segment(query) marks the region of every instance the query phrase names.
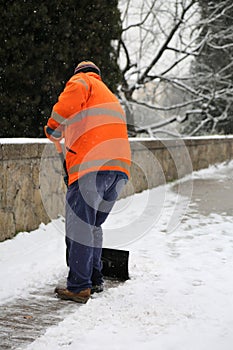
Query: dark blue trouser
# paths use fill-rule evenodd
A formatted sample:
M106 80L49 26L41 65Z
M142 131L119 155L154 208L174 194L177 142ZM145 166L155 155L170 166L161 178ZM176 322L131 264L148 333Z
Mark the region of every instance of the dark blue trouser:
M69 273L67 279L67 287L69 290L77 293L82 290L103 282L103 277L101 272L102 266L101 259L103 235L101 225L103 224L112 208L118 196L126 182L126 178L123 174L113 171L104 171L99 173L93 172L85 175L69 186L66 197L66 235L67 257L67 263L69 267Z

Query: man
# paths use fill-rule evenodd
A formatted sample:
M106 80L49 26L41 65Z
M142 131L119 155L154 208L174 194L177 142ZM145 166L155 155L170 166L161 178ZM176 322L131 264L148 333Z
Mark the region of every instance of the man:
M67 83L64 90L60 95L58 101L54 106L51 115L45 128L45 134L53 142L59 141L64 135L66 151L66 164L68 176L68 188L66 198L66 235L67 261L69 268L66 288L56 288L55 291L60 298L85 303L93 292L101 292L103 288L103 282L101 258L102 248L102 230L101 226L106 219L129 176L130 160L130 152L125 115L116 97L102 81L100 69L91 61L82 61L76 68L74 74Z

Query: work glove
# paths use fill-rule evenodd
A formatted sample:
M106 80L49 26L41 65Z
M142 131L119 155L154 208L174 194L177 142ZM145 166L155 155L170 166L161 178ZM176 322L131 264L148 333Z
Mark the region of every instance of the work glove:
M47 138L53 142L58 142L63 138L63 134L62 132L58 130L54 130L48 126L47 125L44 127L44 131Z

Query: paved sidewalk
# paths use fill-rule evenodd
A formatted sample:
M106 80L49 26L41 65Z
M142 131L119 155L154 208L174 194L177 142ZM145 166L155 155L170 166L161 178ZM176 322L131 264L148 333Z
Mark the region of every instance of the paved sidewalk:
M188 195L191 186L193 185L193 190L190 204L194 203L199 213L203 215L208 215L214 213L221 215L226 215L233 216L233 170L232 172L228 169L222 169L220 178L214 176L207 179L198 178L194 178L194 180L188 180L182 183L182 195ZM173 189L177 192L178 186L175 185Z
M28 344L34 341L38 337L45 332L47 327L56 324L63 319L62 312L68 312L71 305L61 301L59 303L54 297L53 290L55 286L47 285L44 289L39 289L34 293L31 294L29 298L26 299L20 298L4 304L0 306L0 350L23 349Z
M64 316L72 312L76 309L83 306L83 304L74 303L71 301L64 301L56 298L55 294L53 293L54 285L47 285L42 288L38 288L38 290L30 294L30 297L26 299L21 298L15 299L11 302L0 305L0 350L25 349L26 345L30 344L41 335L44 334L47 328L57 324L64 319ZM115 281L105 280L105 288L115 288L119 286L119 282ZM58 282L59 285L65 285L65 281L64 279Z

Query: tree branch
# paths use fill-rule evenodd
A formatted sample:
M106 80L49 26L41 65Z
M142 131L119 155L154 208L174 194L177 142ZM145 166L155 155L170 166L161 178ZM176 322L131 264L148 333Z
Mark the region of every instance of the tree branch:
M154 0L150 8L145 16L143 20L137 23L130 25L122 30L124 32L129 30L129 29L142 26L146 21L151 13L152 10L156 2L156 0Z
M150 109L160 111L170 111L176 109L182 108L188 106L188 105L203 101L203 97L202 99L201 97L196 99L184 102L170 106L158 106L152 105L148 103L141 101L137 101L133 99L132 98L132 103L134 103L138 105L144 106Z
M196 3L196 0L192 0L189 5L185 8L183 10L180 18L168 35L165 41L154 58L151 62L146 69L139 78L138 81L139 84L143 83L144 80L147 76L149 72L158 61L159 60L166 49L169 43L180 26L183 22L185 15L190 8Z

